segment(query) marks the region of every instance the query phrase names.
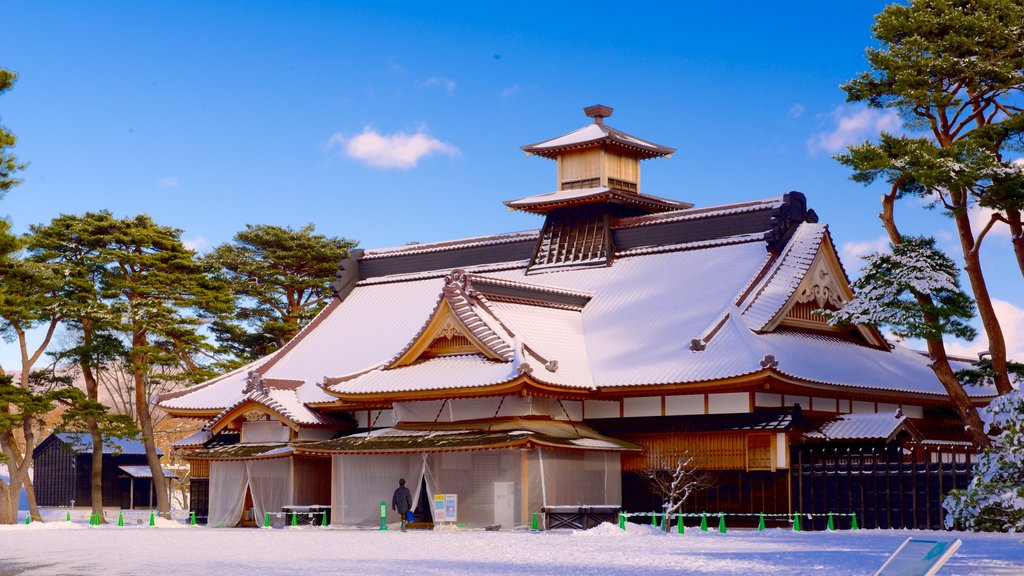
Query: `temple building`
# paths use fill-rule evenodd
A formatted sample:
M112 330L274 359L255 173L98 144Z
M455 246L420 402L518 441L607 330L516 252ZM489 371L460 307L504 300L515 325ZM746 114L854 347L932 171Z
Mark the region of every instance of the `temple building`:
M643 476L689 456L715 479L687 503L687 510L734 513L858 513L862 526L937 527L944 492L967 483L971 447L927 356L889 342L873 326L832 327L815 311L839 309L854 296L829 231L800 192L708 208L648 194L641 188L640 161L669 157L676 151L607 126L612 108L592 105L584 110L593 122L567 135L522 147L527 154L556 161L556 191L505 201L507 207L544 218L539 230L355 252L338 266L334 300L288 344L272 355L198 386L160 397L159 406L175 417L208 419L203 431L175 445L190 462L194 505L211 526L234 526L294 506L329 506L334 526L373 526L401 476L412 489L417 522L432 523L434 494L457 494L459 523L472 527L529 525L533 513L568 506L650 511L660 502ZM994 388L974 387L968 391L980 406L995 396Z

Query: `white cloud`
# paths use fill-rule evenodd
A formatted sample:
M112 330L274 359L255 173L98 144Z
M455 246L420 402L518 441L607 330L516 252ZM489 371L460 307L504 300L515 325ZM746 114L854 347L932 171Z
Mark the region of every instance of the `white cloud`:
M341 148L344 155L376 168L389 169L394 168L403 170L413 168L422 158L437 153L453 157L458 156L461 152L454 146L427 135L422 128L413 133L400 132L393 134L381 134L371 126L367 126L360 134L350 137L336 132L328 141L328 149Z
M788 116L792 118L798 118L803 115L806 109L803 104L798 102L791 107L788 112Z
M894 111L881 111L868 108L853 109L838 107L830 114L836 125L833 130L816 134L807 141L808 151L812 155L821 151L829 153L839 152L849 145L859 143L883 131L891 133L899 130L902 126L902 121Z
M502 100L508 99L523 91L523 87L517 84L516 85L510 86L502 90L500 96Z
M845 269L850 276L859 276L858 272L864 263L862 262L861 257L872 253L889 252L889 237L884 235L872 240L847 242L843 242L840 247L840 255Z
M173 176L162 177L158 182L158 186L165 188L178 188L180 185L180 178Z
M1019 307L1012 303L994 298L992 304L1000 323L1007 349L1007 357L1019 362L1024 362L1024 308ZM988 349L988 343L985 334L978 320L979 334L973 342L955 341L946 343L947 352L951 354L971 358L977 358L978 353Z
M419 83L420 88L440 87L449 93L453 93L456 87L456 82L450 79L438 76L433 76L424 81Z
M190 250L196 251L206 246L207 246L208 242L203 235L199 235L194 238L190 239L183 239L183 243L186 248Z
M992 215L997 212L989 208L982 207L977 205L973 205L969 207L968 213L973 233L977 236L988 224ZM1001 237L1010 238L1010 230L1009 226L1002 222L996 222L985 238Z

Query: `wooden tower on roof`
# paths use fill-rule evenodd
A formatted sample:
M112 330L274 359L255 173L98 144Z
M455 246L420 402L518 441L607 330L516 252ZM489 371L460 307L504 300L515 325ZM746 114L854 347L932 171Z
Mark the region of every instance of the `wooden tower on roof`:
M610 265L614 249L610 219L691 208L691 204L643 194L640 190L640 161L658 157L668 158L677 150L632 136L605 124L604 119L612 116L613 108L595 104L584 109L584 114L593 119L593 123L562 136L522 147L527 154L557 160L557 188L555 192L504 202L512 209L545 215L545 223L535 248L529 272L537 272L572 267Z

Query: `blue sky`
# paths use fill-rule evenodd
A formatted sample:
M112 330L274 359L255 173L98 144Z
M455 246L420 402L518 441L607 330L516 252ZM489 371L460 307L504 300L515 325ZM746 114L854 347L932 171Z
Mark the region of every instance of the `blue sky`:
M589 122L580 109L596 102L616 108L610 126L679 150L671 159L644 162L643 191L705 206L803 191L844 251L847 269L857 269L855 255L885 244L877 216L882 189L857 186L829 155L882 129L899 129L895 116L846 104L839 85L866 68L864 49L872 43L870 24L887 2L571 3L367 3L366 7L337 2L106 3L12 1L5 3L0 65L21 74L14 89L0 98L0 120L19 137L17 154L30 164L22 184L0 202L0 212L20 231L60 214L109 209L120 215L151 214L157 222L177 227L199 252L226 241L248 222L300 226L313 221L319 232L356 239L367 248L536 228L540 218L506 211L501 201L555 190L554 162L524 155L518 147L566 133ZM1012 348L1024 356L1024 301L1006 233L987 239L984 260ZM950 222L910 201L898 213L904 230L935 235L955 254ZM13 367L16 346L0 342L0 363ZM955 346L963 352L986 347L980 342Z

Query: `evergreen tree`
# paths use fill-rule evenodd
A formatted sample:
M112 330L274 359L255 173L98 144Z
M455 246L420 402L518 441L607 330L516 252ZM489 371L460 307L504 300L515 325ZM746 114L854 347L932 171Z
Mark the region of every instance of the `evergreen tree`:
M239 359L251 361L267 355L285 344L327 304L332 296L331 285L340 262L357 243L346 239L316 234L313 224L297 229L268 225L248 225L234 236L233 241L216 247L208 256L208 260L222 270L240 304L235 318L214 323L213 329L219 341Z
M27 390L30 385L30 376L35 366L49 345L53 335L63 316L57 293L59 282L59 273L49 265L27 259L23 250L16 250L0 258L0 333L6 341L16 341L20 354L20 372L18 386ZM18 458L8 462L11 473L12 488L16 495L22 484L29 484L28 471L32 466L32 453L37 441L32 416L21 419L23 446L20 446L12 428L0 433L0 449L19 454ZM37 346L29 343L29 331L39 327L44 335ZM38 520L39 514L32 489L28 486L30 513ZM20 239L12 238L5 231L0 231L10 239L3 242L13 248L21 247ZM6 406L0 405L0 411L7 410Z
M19 162L11 150L15 147L17 140L14 134L8 130L0 123L0 199L12 188L21 183L21 180L15 177L15 173L23 170L27 165ZM4 68L0 68L0 95L12 88L17 78L17 74Z
M971 482L965 490L953 490L943 504L949 513L945 520L947 528L952 528L957 524L971 530L983 531L1024 532L1024 391L1015 390L997 398L986 409L993 430L997 432L993 445L980 456L976 464Z
M877 169L890 173L890 183L899 183L897 194L913 193L923 196L948 212L954 222L970 284L988 340L997 388L1001 394L1010 391L1004 335L993 307L980 261L980 248L987 233L995 224L1010 226L1017 263L1024 275L1024 230L1020 216L1024 203L1024 175L1006 154L1020 151L1024 126L1020 97L1024 84L1024 5L1016 0L913 0L908 6L893 4L877 16L872 30L881 47L866 50L870 69L843 86L849 101L864 102L872 107L896 109L909 127L926 135L920 138L886 137L881 144L859 146L842 160L854 166L868 159L888 159L888 165ZM977 204L997 210L982 231L974 230L967 209Z
M965 429L974 443L981 447L989 446L990 442L978 413L950 366L943 344L943 336L947 334L970 340L975 336L975 330L967 323L973 315L973 301L960 290L957 267L951 259L936 248L933 239L917 237L899 237L899 242L891 244L892 253L867 255L861 277L852 284L857 297L839 311L829 314L832 322L840 324L863 324L888 327L899 338L919 338L926 341L932 362L931 367L946 390L965 425Z

